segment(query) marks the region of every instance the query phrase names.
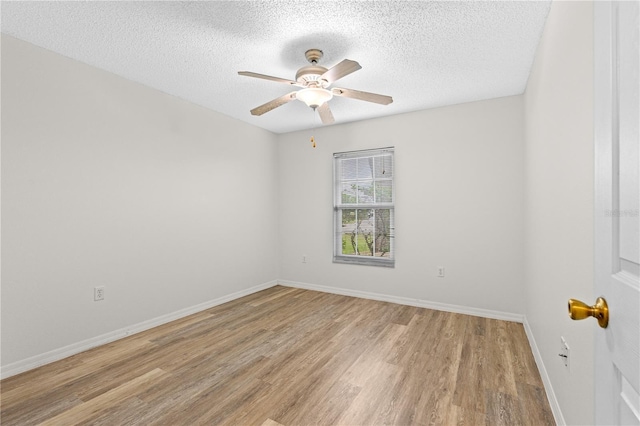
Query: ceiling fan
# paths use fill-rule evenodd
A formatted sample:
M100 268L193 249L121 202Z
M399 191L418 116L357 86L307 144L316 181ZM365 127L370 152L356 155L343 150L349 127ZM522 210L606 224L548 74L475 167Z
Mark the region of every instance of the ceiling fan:
M335 121L327 102L334 96L338 96L366 101L386 105L394 101L392 97L378 94L343 88L329 87L336 81L362 68L358 62L346 59L329 69L318 65L318 61L322 58L323 52L318 49L310 49L305 52L305 57L311 65L300 68L296 74L295 81L246 71L239 71L238 74L245 76L259 78L287 84L293 86L302 87L302 89L292 92L261 105L251 110L251 114L259 116L291 101L297 99L318 112L323 124L330 124Z

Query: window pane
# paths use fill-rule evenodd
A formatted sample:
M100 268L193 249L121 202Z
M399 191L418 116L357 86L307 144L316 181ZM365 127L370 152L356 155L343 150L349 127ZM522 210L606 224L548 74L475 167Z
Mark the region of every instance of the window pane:
M358 182L358 203L362 204L363 203L374 203L373 194L373 187L372 182Z
M358 179L373 179L373 157L366 157L357 159L358 174Z
M376 202L380 203L387 202L392 202L392 181L376 181L375 186L376 187L375 192L376 198Z
M343 209L342 212L342 225L343 231L348 230L355 229L356 225L356 210L354 209Z
M391 209L375 209L375 256L382 257L390 257L392 231L391 216Z
M381 156L375 157L375 178L393 178L393 164L391 155L385 155Z
M374 250L374 209L357 209L357 223L358 245L358 255L373 256Z
M364 235L355 231L345 232L342 235L342 255L348 255L371 256L370 250L365 239L365 235Z
M357 246L355 243L357 235L356 226L356 209L342 209L342 225L340 233L342 242L341 254L352 255L357 254Z
M344 179L349 179L349 180L357 178L357 159L344 159L340 161L341 169L341 178Z
M343 183L341 193L341 202L344 204L353 204L357 203L357 184L353 183Z

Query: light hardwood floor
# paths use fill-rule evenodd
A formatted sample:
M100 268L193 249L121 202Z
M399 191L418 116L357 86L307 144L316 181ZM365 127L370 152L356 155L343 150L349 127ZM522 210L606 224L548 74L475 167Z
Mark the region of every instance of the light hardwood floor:
M0 382L1 425L86 425L167 425L226 424L275 426L282 425L435 425L545 425L554 423L541 380L521 324L278 286L7 379Z

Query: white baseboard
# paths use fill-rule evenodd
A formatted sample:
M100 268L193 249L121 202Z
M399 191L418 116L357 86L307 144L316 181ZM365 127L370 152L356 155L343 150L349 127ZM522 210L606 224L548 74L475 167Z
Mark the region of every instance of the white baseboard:
M564 418L547 372L538 347L535 340L533 333L525 317L523 324L536 364L542 380L550 407L557 425L562 426L566 425Z
M397 296L346 289L285 280L278 280L278 284L285 286L290 287L312 290L329 293L375 300L430 309L495 319L522 323L524 319L524 315L463 306Z
M277 279L269 282L261 284L193 306L136 324L98 336L35 356L3 366L0 370L0 380L50 363L51 363L101 345L109 343L114 341L193 314L274 286L278 284Z

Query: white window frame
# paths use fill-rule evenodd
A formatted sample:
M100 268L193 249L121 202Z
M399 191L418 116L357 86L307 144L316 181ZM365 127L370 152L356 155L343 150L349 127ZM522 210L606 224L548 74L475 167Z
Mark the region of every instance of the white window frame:
M334 207L334 244L333 263L340 263L387 267L395 268L395 174L394 147L335 153L334 154L333 169ZM342 212L346 209L390 209L389 235L390 243L389 257L383 257L372 255L348 254L342 254ZM375 186L375 182L386 180L391 182L391 202L377 202L374 188L373 193L374 201L366 203L357 202L353 204L342 203L342 184L358 180L358 178L350 180L343 177L340 165L340 160L349 159L375 157L385 156L391 155L391 178L377 178L373 171L371 183Z

